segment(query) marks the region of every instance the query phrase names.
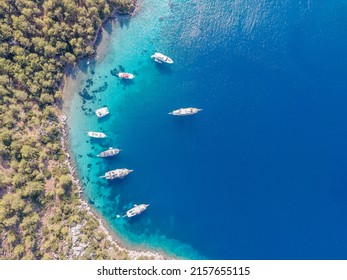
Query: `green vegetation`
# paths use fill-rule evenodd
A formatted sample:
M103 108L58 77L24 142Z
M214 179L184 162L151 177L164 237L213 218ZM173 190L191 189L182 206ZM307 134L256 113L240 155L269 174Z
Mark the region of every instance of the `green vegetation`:
M65 259L69 258L92 259L128 259L126 251L119 251L106 237L99 225L98 221L83 208L78 197L78 192L69 173L66 154L62 147L62 126L58 119L61 94L59 87L65 66L69 63L73 63L79 58L94 54L94 49L92 43L103 19L109 15L111 10L115 8L122 13L134 8L134 3L130 0L57 0L0 0L0 179L0 259Z
M110 0L110 3L116 6L117 7L119 12L123 13L127 13L135 8L135 1L131 0Z

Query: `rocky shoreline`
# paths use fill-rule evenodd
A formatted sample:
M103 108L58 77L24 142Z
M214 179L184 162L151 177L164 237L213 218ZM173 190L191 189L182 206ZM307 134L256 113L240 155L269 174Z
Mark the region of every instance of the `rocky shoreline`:
M115 233L109 228L107 224L97 212L93 209L90 206L83 198L83 190L77 174L75 164L69 154L68 139L68 132L66 123L67 117L62 114L59 118L62 133L61 142L61 146L67 157L65 163L69 169L70 174L74 185L77 189L78 197L80 203L80 207L93 217L98 221L98 229L104 233L108 241L120 252L126 252L130 259L153 259L157 260L172 259L172 257L169 257L162 253L142 250L135 250L126 248L126 245L119 241L119 239ZM79 227L83 225L78 225L71 230L73 245L71 250L72 252L70 258L77 258L82 255L87 246L86 244L76 242L79 231ZM121 13L115 8L112 13L103 20L96 32L95 38L91 45L95 49L101 32L104 25L110 20L114 19L117 15L123 15L126 13ZM128 14L132 15L140 8L135 4L135 8ZM64 78L59 88L63 88L65 79ZM137 4L137 0L133 2ZM66 67L65 72L66 74L67 69ZM65 73L64 77L66 77Z
M127 253L130 258L134 260L139 259L144 259L161 260L170 259L169 257L159 253L155 252L139 250L135 250L127 249L124 245L120 245L115 234L110 232L111 231L105 221L101 218L99 214L91 208L89 204L84 200L82 195L83 191L81 186L80 181L77 176L75 165L70 156L68 152L68 146L67 139L68 141L67 124L66 125L67 116L61 115L59 119L62 133L61 142L61 146L66 155L67 158L64 164L66 164L69 170L74 187L77 188L79 203L80 201L80 207L89 215L95 218L98 222L98 229L105 234L106 238L118 251ZM72 244L71 253L69 259L77 258L83 255L83 253L87 248L89 244L83 243L78 243L77 240L79 233L79 229L83 226L79 224L69 230L72 237Z

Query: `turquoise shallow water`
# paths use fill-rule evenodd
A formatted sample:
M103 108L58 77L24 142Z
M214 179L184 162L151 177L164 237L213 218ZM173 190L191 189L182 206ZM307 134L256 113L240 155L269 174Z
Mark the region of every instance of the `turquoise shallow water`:
M71 87L75 93L70 103L69 121L71 150L75 156L79 173L84 184L85 195L96 209L101 212L112 227L122 234L122 238L129 243L166 251L181 256L192 258L201 257L191 246L180 241L173 237L166 236L165 232L155 228L151 229L153 216L144 213L141 218L130 222L115 218L117 214L123 213L135 203L151 203L150 211L154 213L157 209L156 219L162 219L161 215L165 209L151 202L153 196L158 198L163 194L161 190L153 191L149 195L145 188L151 188L152 178L158 174L163 166L158 166L158 162L151 162L152 155L159 150L155 139L145 142L140 138L154 136L166 120L157 120L158 114L167 116L168 109L176 109L168 105L173 98L170 92L176 88L170 88L170 74L180 71L166 67L159 67L150 59L150 55L156 50L167 50L173 47L173 42L169 41L170 34L166 34L164 26L172 19L172 12L168 3L155 1L140 1L138 14L130 20L128 16L119 17L116 21L112 21L107 24L101 38L102 42L99 46L96 61L82 61L73 75L73 81L69 80L66 86L67 91ZM134 176L128 176L126 180L109 183L97 178L107 171L120 167L127 167L135 170L140 177ZM110 146L119 147L123 152L116 158L104 160L95 158L95 155ZM109 72L115 68L136 74L136 81L120 81ZM87 130L103 131L110 137L104 141L96 141L88 139L86 135ZM105 105L109 107L111 115L105 119L97 120L92 111ZM86 100L75 94L82 91L86 86L89 94L94 95L92 100ZM174 227L173 217L171 208L166 217L165 227ZM140 163L139 158L146 161ZM157 183L156 189L161 185Z
M86 198L128 244L161 250L187 258L232 259L337 259L346 257L346 188L347 124L346 111L347 99L345 94L347 87L344 77L347 61L343 51L347 46L347 22L342 11L346 8L343 1L334 0L328 3L303 1L141 0L136 15L131 18L124 16L108 23L101 36L96 58L89 62L81 61L68 78L65 90L73 96L65 104L70 132L70 147L82 181ZM98 177L109 170L122 167L135 169L126 179L109 183ZM130 208L135 203L150 203L149 209L140 216L130 220L115 218ZM174 109L191 106L204 109L199 114L188 118L175 118L166 113ZM173 57L174 65L158 65L149 58L156 50ZM110 146L121 148L122 152L113 159L99 159L94 156ZM115 68L136 74L134 82L120 81L109 72ZM93 111L106 105L111 113L109 117L98 121ZM109 137L103 140L91 140L86 136L89 130L105 132ZM78 93L85 90L91 98L82 98Z

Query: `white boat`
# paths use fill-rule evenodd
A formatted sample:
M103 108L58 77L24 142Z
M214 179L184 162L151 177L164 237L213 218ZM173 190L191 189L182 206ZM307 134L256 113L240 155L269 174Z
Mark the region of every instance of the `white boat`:
M183 116L192 115L197 113L203 109L193 108L195 107L190 107L188 108L183 108L175 110L169 113L169 114L177 116Z
M132 208L125 213L127 214L122 217L129 217L129 218L139 214L146 210L149 205L150 204L143 204L137 205L135 204L133 208Z
M153 58L154 58L157 63L162 63L162 62L170 64L174 63L173 62L173 60L169 57L163 54L157 52L155 53L150 57Z
M93 138L103 138L107 137L107 135L101 132L97 132L89 131L88 133L88 137L89 136Z
M124 168L120 168L122 169L117 169L110 171L106 172L104 176L100 176L100 178L106 178L108 180L118 179L122 179L130 173L134 171Z
M107 107L102 107L104 108L97 109L95 112L95 113L99 119L100 118L103 117L109 114L109 111Z
M107 157L111 157L117 155L121 150L119 149L110 147L109 149L102 152L97 155L97 157L103 157L101 158Z
M130 73L121 72L117 74L119 78L124 79L134 79L135 77L134 75Z

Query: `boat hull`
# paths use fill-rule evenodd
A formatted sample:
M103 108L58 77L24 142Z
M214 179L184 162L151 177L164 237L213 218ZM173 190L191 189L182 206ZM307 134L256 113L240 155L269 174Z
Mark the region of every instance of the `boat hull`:
M193 115L201 111L203 109L200 109L191 107L189 108L183 108L175 110L169 113L169 114L177 116L184 116Z
M99 118L101 118L108 115L109 113L109 111L107 107L103 107L105 108L101 108L95 111L96 116Z
M120 168L122 169L116 169L105 173L105 175L100 177L101 178L106 178L107 180L122 179L130 173L134 171L124 168Z
M92 138L103 138L107 137L107 135L103 133L99 132L88 132L88 136Z
M156 62L161 63L173 64L173 60L169 57L163 54L159 53L155 53L155 54L150 57L153 58L154 58Z
M142 212L146 210L149 205L150 204L141 204L139 205L134 205L134 207L127 211L125 216L126 217L130 218L137 215L141 214Z
M118 73L118 77L122 79L133 79L136 77L132 74L130 73L120 72L122 73Z
M111 148L108 150L104 151L97 155L97 156L102 158L111 157L116 155L122 150L118 149Z

